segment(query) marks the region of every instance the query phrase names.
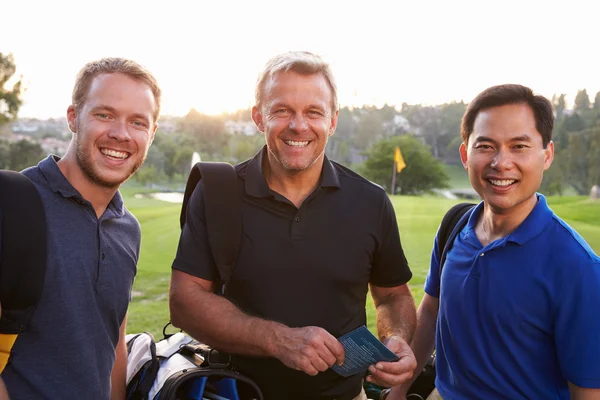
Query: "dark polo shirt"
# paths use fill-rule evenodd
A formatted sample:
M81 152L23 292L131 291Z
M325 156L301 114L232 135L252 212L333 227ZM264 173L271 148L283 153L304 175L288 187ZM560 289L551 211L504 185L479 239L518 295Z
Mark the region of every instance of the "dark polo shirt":
M228 290L230 299L248 314L280 322L291 327L319 326L338 337L366 323L365 305L369 282L377 286L392 287L405 284L412 276L400 243L396 219L391 202L382 188L366 180L350 170L325 158L323 170L317 187L298 208L286 198L270 189L262 173L262 160L266 155L266 147L252 159L236 166L243 209L243 234L241 250ZM288 368L275 359L236 356L234 361L242 371L255 379L266 394L267 399L351 399L359 394L362 375L343 378L330 369L314 377ZM207 280L216 280L217 272L207 238L203 197L204 186L200 184L193 193L173 268Z
M110 399L110 376L115 357L115 348L119 338L119 329L127 311L140 248L140 227L134 216L125 208L120 193L116 193L102 216L98 219L92 205L72 186L59 169L55 158L50 156L24 172L36 186L41 196L45 209L48 233L48 249L47 268L42 296L27 330L20 334L12 350L12 357L2 375L12 399Z

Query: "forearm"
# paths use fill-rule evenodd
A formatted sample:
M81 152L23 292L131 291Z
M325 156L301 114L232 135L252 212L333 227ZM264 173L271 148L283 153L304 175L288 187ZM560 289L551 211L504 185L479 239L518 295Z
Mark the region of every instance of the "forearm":
M288 328L284 325L274 322L247 315L228 300L211 292L194 282L180 282L171 284L170 303L171 319L174 326L181 328L198 340L226 352L257 356L276 356L275 344L281 331Z
M423 369L433 353L435 346L436 325L439 301L435 298L425 294L423 299L417 311L417 324L414 336L411 345L414 354L417 362L416 372L412 380L402 387L407 390Z
M115 360L111 375L111 400L124 400L126 397L126 385L127 363L127 349L125 339L126 317L120 328L120 336L119 341L115 349Z
M410 290L402 291L393 290L383 295L379 294L374 294L374 300L376 308L377 322L377 329L380 340L384 340L393 336L399 336L407 342L410 343L414 333L416 324L416 314L414 300ZM373 286L371 289L373 294Z
M2 378L0 378L0 400L8 400L10 399L8 393L2 380Z
M600 389L595 389L583 388L575 385L569 382L569 387L571 398L573 400L596 400L600 398Z
M423 307L419 307L417 314L417 326L411 346L417 360L417 372L422 370L433 353L435 346L437 312L433 312Z

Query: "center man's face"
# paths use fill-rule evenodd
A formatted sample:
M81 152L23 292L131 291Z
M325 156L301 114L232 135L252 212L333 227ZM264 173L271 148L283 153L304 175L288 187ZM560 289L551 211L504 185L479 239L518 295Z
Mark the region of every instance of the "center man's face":
M292 71L276 73L265 85L260 108L254 107L252 112L254 120L259 130L265 134L266 142L269 153L269 163L271 168L287 174L296 174L310 169L314 166L320 166L328 139L334 133L337 124L338 112L332 112L332 92L326 79L322 74L302 75Z

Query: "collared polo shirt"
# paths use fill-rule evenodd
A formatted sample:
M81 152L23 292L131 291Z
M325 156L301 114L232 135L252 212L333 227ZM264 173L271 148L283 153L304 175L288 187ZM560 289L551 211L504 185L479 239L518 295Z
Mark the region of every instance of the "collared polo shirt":
M20 334L13 348L11 360L2 375L12 399L108 399L110 395L110 376L115 357L115 348L119 338L119 329L127 310L140 247L140 228L136 219L124 206L119 192L114 196L103 215L98 219L92 205L82 197L63 175L57 165L58 158L50 156L24 172L36 185L45 208L48 230L48 260L43 293L28 329Z
M263 175L262 165L266 147L252 159L237 166L243 217L243 235L240 254L227 290L231 300L248 314L281 322L291 327L320 326L337 337L366 323L365 305L369 282L377 286L392 287L404 284L412 277L401 246L394 210L383 189L325 157L322 173L317 187L298 208L286 198L270 189ZM351 399L359 393L361 376L344 378L329 370L314 377L289 369L277 360L238 356L235 361L243 371L257 380L269 399ZM217 276L216 267L208 245L203 197L203 185L199 184L192 196L173 268L213 282Z
M600 301L600 260L580 235L551 211L543 195L537 194L538 202L528 217L512 233L485 246L481 245L475 233L475 227L483 207L483 202L474 209L465 227L454 242L442 271L440 301L436 340L437 364L437 388L445 399L569 399L568 381L583 387L600 388L600 319L597 312ZM439 280L439 261L434 251L424 291L437 298Z

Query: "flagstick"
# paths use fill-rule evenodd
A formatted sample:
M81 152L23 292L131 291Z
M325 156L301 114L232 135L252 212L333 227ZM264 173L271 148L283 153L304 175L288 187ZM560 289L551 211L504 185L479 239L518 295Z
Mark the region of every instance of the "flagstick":
M394 195L396 180L396 171L397 173L396 161L394 161L393 170L392 180L391 189L391 195Z

